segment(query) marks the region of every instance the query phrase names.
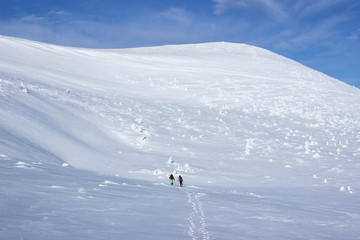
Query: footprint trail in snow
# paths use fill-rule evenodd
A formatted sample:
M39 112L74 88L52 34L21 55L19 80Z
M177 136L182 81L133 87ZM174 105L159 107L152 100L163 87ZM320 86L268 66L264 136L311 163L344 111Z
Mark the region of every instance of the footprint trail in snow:
M186 193L188 197L188 201L190 205L191 203L192 210L188 219L189 221L189 228L188 233L191 238L191 239L196 240L201 239L205 240L209 240L210 239L210 235L208 231L206 229L206 220L202 203L201 198L207 194L201 193L197 193L193 192L190 190L185 190Z

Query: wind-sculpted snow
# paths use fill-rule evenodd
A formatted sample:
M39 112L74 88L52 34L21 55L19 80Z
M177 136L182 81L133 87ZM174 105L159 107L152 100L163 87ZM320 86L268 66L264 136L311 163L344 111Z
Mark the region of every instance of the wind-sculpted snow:
M33 239L114 239L164 239L170 237L180 239L355 239L359 236L360 210L359 202L360 142L360 90L288 59L263 49L243 44L215 43L112 50L70 48L5 37L0 37L0 135L1 191L0 220L0 235L10 239L29 237ZM184 178L184 188L169 187L168 173L181 174Z

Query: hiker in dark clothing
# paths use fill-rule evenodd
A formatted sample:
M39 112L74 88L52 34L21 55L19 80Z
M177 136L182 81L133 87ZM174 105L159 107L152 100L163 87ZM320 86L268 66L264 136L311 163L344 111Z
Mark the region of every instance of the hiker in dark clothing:
M180 187L184 186L183 185L183 179L181 175L178 176L178 180L180 183Z

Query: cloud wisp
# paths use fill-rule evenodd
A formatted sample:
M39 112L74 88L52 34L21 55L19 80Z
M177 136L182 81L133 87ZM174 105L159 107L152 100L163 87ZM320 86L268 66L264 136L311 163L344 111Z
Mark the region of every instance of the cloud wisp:
M164 11L160 14L161 16L170 20L176 21L180 23L187 24L193 23L192 22L192 18L191 14L187 12L184 8L178 8L172 7Z
M286 19L288 16L284 10L281 4L274 0L212 0L215 4L214 9L214 13L217 15L223 15L229 13L236 12L244 10L245 11L253 10L261 12L273 17L276 19Z

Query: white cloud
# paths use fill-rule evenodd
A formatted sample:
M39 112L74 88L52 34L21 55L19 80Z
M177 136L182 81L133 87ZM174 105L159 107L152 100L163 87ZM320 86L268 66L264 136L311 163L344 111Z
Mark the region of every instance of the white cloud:
M70 13L65 11L59 10L61 11L55 11L53 10L51 11L44 15L46 16L38 16L33 14L25 16L24 15L21 19L20 17L20 21L27 22L38 22L47 20L51 20L52 17L59 16L65 16L70 15Z
M351 35L349 37L350 40L355 41L359 39L360 32L360 28L357 29L351 33Z
M191 21L191 16L185 9L181 8L171 8L161 13L162 16L168 19L183 23L190 23Z
M268 40L272 42L271 45L275 50L282 52L295 52L318 51L317 55L319 53L326 55L332 54L332 55L348 51L349 45L345 38L342 27L352 18L346 14L342 14L322 19L318 19L316 23L310 24L306 26L302 26L290 25L285 28L276 35L270 36ZM356 37L356 31L354 34L347 38L351 40L351 37Z
M27 15L29 16L25 16L21 18L21 21L28 22L30 22L41 21L45 19L45 17L41 17L33 15Z
M234 10L247 7L249 5L243 0L214 0L215 4L215 9L214 13L217 15L221 15Z
M49 12L48 11L48 15L70 15L70 13L66 11L60 10L57 11L53 10Z
M242 9L253 9L261 11L277 19L282 19L287 17L287 15L283 8L282 4L279 1L275 0L212 0L215 4L215 9L214 13L217 15L227 14L225 13L235 11Z
M350 2L353 0L320 0L316 1L313 1L307 2L301 12L301 15L305 16L309 16L317 14L320 12L326 11L330 8L334 8L339 6L337 5L342 5L348 2Z
M283 6L282 4L275 0L257 0L258 4L262 7L264 11L276 17L281 18L285 18L287 17L287 13L284 11Z

